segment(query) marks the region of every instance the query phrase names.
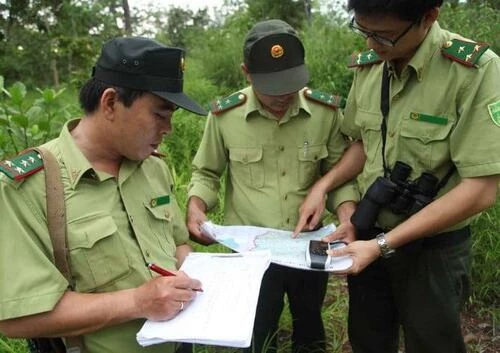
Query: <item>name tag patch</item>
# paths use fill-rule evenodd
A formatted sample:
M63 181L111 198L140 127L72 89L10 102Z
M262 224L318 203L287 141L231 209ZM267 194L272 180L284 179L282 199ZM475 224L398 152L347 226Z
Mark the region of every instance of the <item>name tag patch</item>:
M414 120L427 122L430 123L441 125L447 125L448 121L448 118L444 117L435 116L423 114L415 112L410 113L410 118Z
M170 196L168 195L164 195L150 200L150 205L151 207L155 207L163 205L171 203L170 202Z

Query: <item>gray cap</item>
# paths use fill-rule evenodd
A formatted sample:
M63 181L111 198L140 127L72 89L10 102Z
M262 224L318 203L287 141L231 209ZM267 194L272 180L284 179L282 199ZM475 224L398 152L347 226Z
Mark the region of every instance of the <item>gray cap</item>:
M244 62L251 77L254 88L259 92L268 95L283 95L298 91L308 83L309 79L309 75L306 67L304 61L305 52L302 44L295 29L285 22L281 20L275 19L259 22L252 27L248 33L244 43L243 53L244 55Z

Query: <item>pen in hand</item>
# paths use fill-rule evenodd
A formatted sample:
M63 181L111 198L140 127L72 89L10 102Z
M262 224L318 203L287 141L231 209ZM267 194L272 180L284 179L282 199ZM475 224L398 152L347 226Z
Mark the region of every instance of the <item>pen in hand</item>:
M146 263L146 266L151 270L161 275L166 277L169 276L176 276L175 274L153 263ZM193 291L202 292L203 292L203 289L199 288L192 288Z

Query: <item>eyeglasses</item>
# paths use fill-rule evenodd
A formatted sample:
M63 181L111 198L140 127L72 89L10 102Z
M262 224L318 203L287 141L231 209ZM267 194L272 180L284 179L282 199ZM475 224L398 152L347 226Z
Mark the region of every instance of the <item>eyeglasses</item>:
M412 26L418 22L418 19L410 24L397 38L393 40L379 35L374 32L367 31L360 28L355 24L355 20L353 16L349 25L350 29L355 33L362 36L366 39L371 38L380 44L387 46L394 47L399 40L408 33Z

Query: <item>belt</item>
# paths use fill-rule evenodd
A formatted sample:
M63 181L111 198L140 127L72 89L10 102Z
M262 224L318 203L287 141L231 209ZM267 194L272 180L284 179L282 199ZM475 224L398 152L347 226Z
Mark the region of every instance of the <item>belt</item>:
M429 237L423 239L422 246L424 248L442 248L451 246L459 244L463 242L468 239L471 235L470 226L466 226L456 230L440 233L434 236Z

